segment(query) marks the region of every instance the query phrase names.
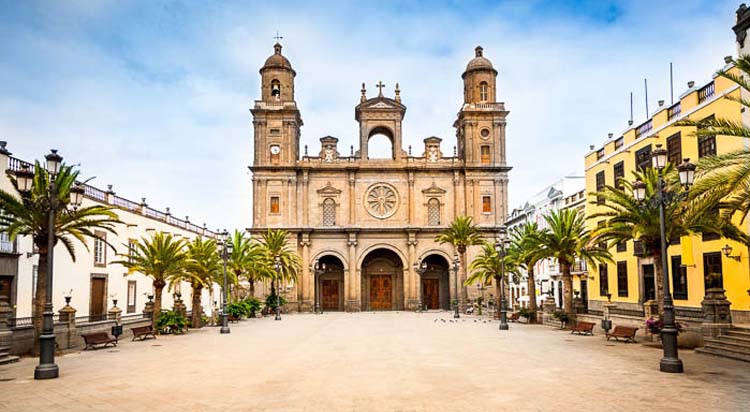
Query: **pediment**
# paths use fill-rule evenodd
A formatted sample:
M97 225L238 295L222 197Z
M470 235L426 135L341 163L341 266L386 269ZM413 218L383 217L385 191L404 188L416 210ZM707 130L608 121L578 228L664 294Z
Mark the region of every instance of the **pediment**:
M318 195L339 195L342 191L332 186L331 182L327 182L326 186L322 188L317 190Z
M422 190L422 193L426 195L441 195L446 193L446 190L443 189L437 186L436 185L434 181L431 186L429 188Z
M373 109L386 110L396 110L401 111L406 108L400 103L392 99L385 97L375 97L377 98L370 99L360 104L358 107L359 110Z

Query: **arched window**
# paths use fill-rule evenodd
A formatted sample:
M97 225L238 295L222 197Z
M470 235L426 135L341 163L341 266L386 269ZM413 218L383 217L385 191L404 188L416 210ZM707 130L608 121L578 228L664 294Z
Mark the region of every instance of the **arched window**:
M324 200L322 210L322 226L335 226L335 202L332 198L328 198Z
M481 155L481 163L484 164L489 164L491 163L491 159L490 146L488 145L483 145L480 147Z
M373 133L368 140L368 159L394 159L395 155L393 149L393 144L390 137L383 133Z
M435 198L431 198L428 202L427 209L428 225L433 226L440 225L441 216L440 211L440 204L439 200Z
M488 86L487 82L481 82L479 87L480 95L480 101L487 101L488 99Z
M281 87L280 83L277 79L273 79L271 83L271 96L275 97L279 100L281 92Z

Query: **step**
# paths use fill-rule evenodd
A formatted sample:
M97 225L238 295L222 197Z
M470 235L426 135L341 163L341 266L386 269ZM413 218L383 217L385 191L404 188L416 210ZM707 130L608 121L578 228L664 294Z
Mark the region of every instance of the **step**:
M750 345L744 342L738 342L730 340L725 337L720 338L705 338L704 340L706 346L718 346L720 347L725 346L735 348L735 350L742 351L750 354Z
M20 361L18 356L13 356L8 355L4 356L0 356L0 365L3 365L16 362Z
M733 328L725 332L724 334L728 336L734 336L739 337L750 338L750 330L741 330L737 328Z
M750 362L750 355L746 355L734 352L708 347L694 349L696 353L698 353L727 358L741 361Z
M750 337L742 337L726 335L719 335L716 339L723 341L735 342L739 344L744 344L750 347ZM706 338L709 339L711 338Z
M718 349L725 351L732 352L743 355L750 356L750 348L743 346L725 342L717 341L706 341L704 348Z

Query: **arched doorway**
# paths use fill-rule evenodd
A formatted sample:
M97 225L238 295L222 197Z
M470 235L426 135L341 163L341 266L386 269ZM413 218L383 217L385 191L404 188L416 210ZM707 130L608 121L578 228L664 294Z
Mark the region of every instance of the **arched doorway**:
M368 159L395 159L395 151L393 135L390 129L380 126L370 131L368 135L368 147L367 151L368 155Z
M325 255L318 259L319 270L322 272L316 276L316 287L318 304L323 312L330 311L344 311L344 267L343 263L338 257L331 255Z
M438 310L436 309L450 310L450 288L449 263L442 255L432 254L424 258L424 261L427 265L426 271L420 276L421 292L421 299L425 309L430 310Z
M369 252L362 263L362 273L361 291L363 310L381 311L392 310L403 310L403 264L399 256L391 250L381 248Z

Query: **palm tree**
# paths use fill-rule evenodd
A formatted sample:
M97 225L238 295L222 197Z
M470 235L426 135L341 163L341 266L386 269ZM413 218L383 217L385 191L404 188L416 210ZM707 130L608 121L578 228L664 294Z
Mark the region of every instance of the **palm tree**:
M290 249L287 239L288 235L287 231L280 229L270 229L261 235L260 244L262 260L259 267L265 273L269 273L271 280L271 295L276 297L275 282L281 287L282 281L296 281L298 273L301 268L300 260L298 255ZM278 274L274 269L274 264L277 257L280 263L280 271Z
M447 228L436 237L435 241L441 244L447 243L452 244L460 256L460 263L463 274L466 274L466 263L465 254L468 246L479 245L484 243L478 228L474 223L472 217L462 216L457 216L448 228ZM462 300L466 301L467 297L466 288L462 288ZM458 296L455 297L458 301Z
M607 223L599 227L592 232L594 242L606 242L608 247L631 240L640 241L645 255L652 256L655 262L661 262L661 243L658 196L658 172L654 169L649 168L634 173L634 178L644 183L646 188L644 201L638 201L633 194L633 183L621 178L617 186L605 186L604 191L589 194L604 200L603 211L591 215L589 219L607 219ZM693 196L689 199L681 199L678 195L682 190L677 172L670 164L664 169L665 189L664 214L665 218L665 235L668 241L696 233L715 234L745 243L747 237L727 219L721 217L717 210L718 199L712 196ZM663 313L663 296L664 290L662 265L657 263L655 267L655 297L659 305L659 313Z
M540 256L555 258L560 266L564 289L563 305L565 310L569 315L573 315L573 292L571 267L577 258L583 260L592 265L595 261L610 260L610 255L608 251L590 242L591 238L590 234L586 227L584 218L579 212L573 209L554 210L550 215L544 216L548 228L537 235L535 239L540 249Z
M187 244L187 259L184 273L188 275L182 280L186 280L191 283L192 293L192 301L191 306L192 316L191 323L193 328L197 328L201 327L201 321L203 313L201 302L201 295L204 287L211 287L222 271L222 263L217 248L217 242L213 239L205 239L201 237L197 237L191 242Z
M469 268L472 271L463 284L467 286L476 283L486 286L491 284L495 279L496 293L498 300L501 295L501 288L503 284L501 281L501 260L493 245L489 243L484 243L480 252L472 261Z
M0 232L7 233L10 239L14 240L19 236L30 236L39 254L37 279L32 313L35 337L33 353L38 352L38 337L41 333L43 312L46 299L48 248L48 226L49 206L47 198L49 190L49 173L36 161L32 191L18 194L0 190ZM68 206L71 200L71 188L75 185L80 172L63 164L54 179L57 191L58 212L55 217L55 241L63 244L74 262L76 258L74 239L78 241L88 250L87 240L98 238L95 233L96 229L116 234L115 227L120 221L116 213L109 206L95 205L72 209ZM11 177L11 181L17 191L18 187L15 178Z
M527 277L527 282L529 301L529 310L534 313L538 310L536 298L536 288L534 268L537 263L544 258L538 243L539 236L543 233L536 222L527 222L523 225L514 227L511 231L511 243L508 252L508 259L521 269L525 270Z
M122 265L128 269L128 274L139 272L153 279L154 297L154 309L152 321L155 326L161 309L162 295L164 287L175 280L183 279L186 266L188 262L188 255L185 249L186 241L182 238L176 238L171 235L156 231L149 239L144 237L136 244L132 255L126 255L126 260L114 262Z
M268 267L263 264L263 254L260 245L249 238L244 236L242 232L235 230L230 240L233 246L232 252L228 261L228 271L231 272L233 284L237 284L240 278L244 277L249 283L249 293L251 297L255 297L255 282L261 279L268 277Z

